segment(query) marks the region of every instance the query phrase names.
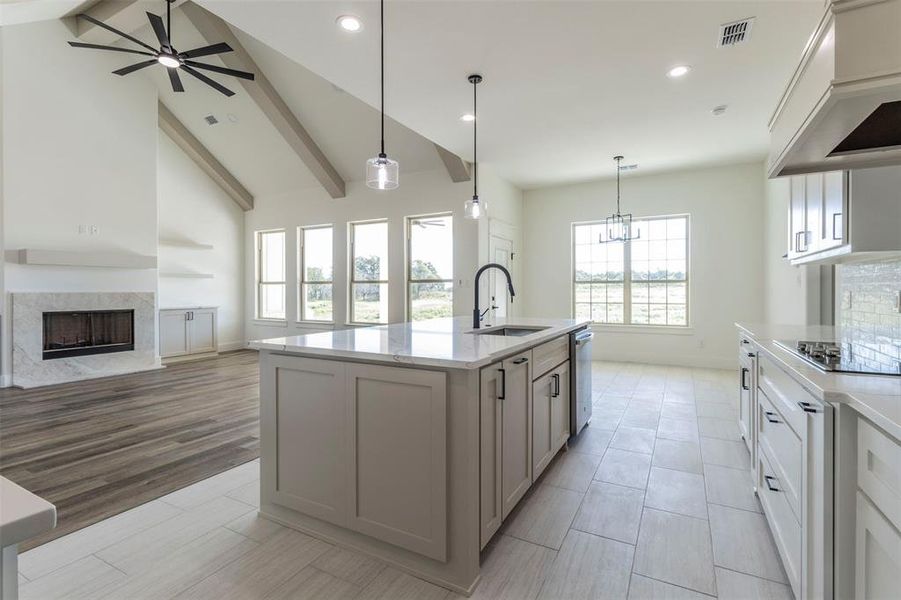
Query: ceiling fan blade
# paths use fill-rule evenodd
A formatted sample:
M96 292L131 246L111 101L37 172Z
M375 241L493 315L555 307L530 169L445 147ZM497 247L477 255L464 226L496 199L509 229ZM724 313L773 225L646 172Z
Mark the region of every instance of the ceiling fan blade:
M158 63L157 59L153 59L138 63L113 71L112 73L121 76L123 76L136 71Z
M234 92L223 86L217 82L197 71L189 66L183 65L181 69L203 82L212 87L221 93L228 97L233 96Z
M69 45L74 47L81 48L115 51L149 56L155 56L154 54L147 52L131 49L109 46L68 41Z
M160 16L146 11L146 14L157 38L163 48L171 49L171 45L163 20Z
M185 92L184 88L180 78L178 74L178 69L174 68L167 68L167 70L172 88L174 92Z
M226 68L204 63L189 60L185 60L184 64L200 69L203 69L223 74L250 80L254 80L255 75L252 73Z
M183 58L196 58L209 55L229 52L234 51L228 44L224 42L194 49L179 53L179 56Z
M112 27L86 14L79 14L78 17L82 18L96 25L114 33L139 45L155 53L159 50L128 34Z

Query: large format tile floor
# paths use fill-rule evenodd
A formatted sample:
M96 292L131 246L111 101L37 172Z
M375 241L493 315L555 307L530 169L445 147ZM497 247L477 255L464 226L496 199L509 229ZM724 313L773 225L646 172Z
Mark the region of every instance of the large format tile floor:
M617 363L594 363L594 414L592 423L568 452L561 453L511 516L483 554L482 581L473 597L530 600L613 598L792 598L771 535L751 488L748 453L738 435L735 381L732 372ZM255 460L24 553L20 560L21 599L83 598L152 599L176 598L249 599L261 598L420 599L450 600L456 595L375 561L257 517L259 464Z

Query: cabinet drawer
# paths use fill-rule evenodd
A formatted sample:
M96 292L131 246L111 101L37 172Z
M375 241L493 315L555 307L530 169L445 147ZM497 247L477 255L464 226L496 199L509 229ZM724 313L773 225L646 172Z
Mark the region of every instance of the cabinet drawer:
M871 502L864 493L858 491L856 497L856 512L857 516L855 550L855 597L859 599L885 599L898 597L898 574L901 569L901 535Z
M803 459L802 453L803 447L801 439L787 424L782 414L775 408L766 394L759 391L758 396L758 444L765 449L772 469L771 475L777 478L783 494L797 519L801 519L801 494Z
M858 487L866 493L873 502L893 524L897 529L901 529L901 445L863 418L858 418Z
M532 350L533 364L533 370L532 374L533 378L537 378L543 375L569 358L569 336L565 335L536 347Z
M801 575L802 535L800 522L796 518L778 481L774 471L764 449L759 446L758 453L758 479L757 484L758 494L795 597L801 599Z
M820 403L805 389L763 353L759 354L758 361L758 372L757 385L767 396L774 407L779 411L796 434L802 437L805 425L805 413L802 409L800 403L812 403L815 407Z

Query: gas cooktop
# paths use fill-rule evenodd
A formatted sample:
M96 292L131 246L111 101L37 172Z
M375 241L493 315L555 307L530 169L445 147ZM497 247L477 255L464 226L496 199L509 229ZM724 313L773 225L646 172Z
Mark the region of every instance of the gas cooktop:
M830 341L816 341L776 340L777 344L823 371L836 372L901 376L901 362L888 359L880 360L880 354L862 344L844 343L837 343Z

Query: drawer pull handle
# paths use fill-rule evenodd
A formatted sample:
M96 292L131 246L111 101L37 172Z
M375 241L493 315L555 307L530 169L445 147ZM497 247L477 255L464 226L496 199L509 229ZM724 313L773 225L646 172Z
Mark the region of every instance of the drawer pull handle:
M500 384L501 390L497 397L500 400L505 400L506 390L506 373L505 369L501 368L497 370L499 371L501 376L500 379Z
M810 402L799 401L797 404L804 412L811 413L817 413L819 412Z
M778 480L774 477L767 475L764 478L767 488L771 491L776 492L783 491L779 488L774 486L773 482L778 483Z
M750 370L742 366L741 371L741 378L740 385L743 390L751 390L748 384L746 381L746 377Z
M774 418L775 415L776 414L770 411L764 411L764 415L765 415L767 421L774 424L782 423L782 421L777 420L779 419Z
M515 365L523 364L529 361L527 357L521 357L523 358L519 358L512 361Z
M560 374L555 374L552 376L553 380L553 388L552 397L560 397Z

